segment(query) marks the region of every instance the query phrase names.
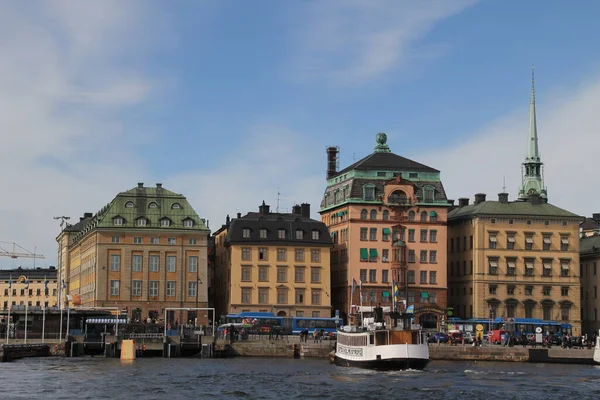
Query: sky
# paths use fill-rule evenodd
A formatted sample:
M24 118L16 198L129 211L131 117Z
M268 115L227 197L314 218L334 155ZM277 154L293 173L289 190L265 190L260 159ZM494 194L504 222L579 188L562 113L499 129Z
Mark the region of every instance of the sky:
M295 1L257 0L250 2L235 0L141 0L89 2L32 0L0 3L0 194L0 246L12 250L12 243L46 257L35 261L37 266L56 265L59 222L52 217L69 216L74 223L86 212L96 212L118 194L143 182L149 187L161 182L165 188L184 194L213 231L223 225L226 215L256 211L261 201L288 212L295 203L310 202L315 219L325 186L326 145L340 145L340 169L373 152L377 132L386 132L391 151L440 170L448 198L471 197L480 191L495 199L505 183L511 199L516 198L527 142L531 65L535 65L539 144L550 202L583 216L599 211L600 186L594 170L600 145L600 53L598 49L600 1L580 0L575 8L560 0L539 2L515 0L311 0ZM0 257L0 268L32 267L33 259Z

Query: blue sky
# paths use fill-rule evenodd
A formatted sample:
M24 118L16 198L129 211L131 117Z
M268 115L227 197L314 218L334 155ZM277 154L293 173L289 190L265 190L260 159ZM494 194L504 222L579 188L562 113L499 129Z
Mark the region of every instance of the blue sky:
M387 132L392 151L440 169L449 198L470 197L481 191L495 198L505 177L512 199L516 195L526 141L531 64L535 64L540 144L551 202L585 216L599 211L593 199L600 194L591 172L595 155L600 97L600 54L597 49L599 2L581 1L570 7L563 1L472 0L304 1L133 1L73 2L40 0L36 9L15 1L0 5L0 107L0 162L5 190L0 203L0 242L15 242L31 250L35 246L47 256L41 265L55 264L57 225L52 216L67 215L74 221L85 212L95 212L120 192L144 182L149 186L161 181L165 187L188 196L198 213L216 230L227 215L254 210L263 199L275 207L279 189L281 210L290 209L294 202L311 202L315 216L324 186L325 145L341 146L341 168L372 152L376 132ZM0 267L30 264L30 260L0 259Z

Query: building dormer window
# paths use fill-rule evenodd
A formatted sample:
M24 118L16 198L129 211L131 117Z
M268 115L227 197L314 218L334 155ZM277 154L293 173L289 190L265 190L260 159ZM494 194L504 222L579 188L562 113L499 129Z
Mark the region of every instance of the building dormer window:
M147 224L147 220L145 218L141 218L137 220L136 223L137 226L146 226Z
M428 186L423 188L423 202L426 203L434 203L435 195L435 190L432 186Z
M158 204L155 202L151 202L150 204L149 202L148 208L152 209L156 209L158 208Z
M242 231L242 237L245 238L250 238L250 229L248 228L244 228Z
M340 201L339 196L339 189L335 191L334 192L334 204L336 204Z
M388 198L388 203L395 204L407 204L408 202L407 197L404 191L400 190L396 190L390 194Z
M130 201L129 201L125 203L125 208L132 208L134 207L134 203Z
M286 237L286 230L284 229L279 229L278 232L278 239L285 239Z
M171 225L171 221L167 218L163 218L165 219L161 219L160 224L161 227L169 227Z
M113 220L113 224L116 226L118 226L123 225L124 221L123 218L119 217L115 217Z
M184 225L184 227L193 227L194 225L194 221L191 219L187 219L183 221Z
M262 227L259 231L259 237L262 239L266 239L267 237L267 229L263 228Z
M304 232L300 229L299 229L295 231L295 238L298 240L302 240L303 238L303 236Z
M361 210L360 219L363 220L367 220L368 215L368 211L366 209L362 209L364 210Z
M173 203L171 207L173 209L180 209L182 208L180 204L178 203Z
M375 199L375 186L372 184L367 184L363 186L363 197L365 201L374 201Z
M313 230L312 233L312 240L319 240L320 238L320 231L316 230Z

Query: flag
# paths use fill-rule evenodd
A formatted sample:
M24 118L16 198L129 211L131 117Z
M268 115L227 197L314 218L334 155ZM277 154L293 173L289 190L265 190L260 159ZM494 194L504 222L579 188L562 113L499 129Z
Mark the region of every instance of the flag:
M46 275L44 278L44 292L47 297L49 293L49 287L48 289L49 280L48 282Z
M67 287L66 283L65 282L63 278L62 283L62 289L66 289Z
M12 287L12 283L13 283L12 279L12 275L10 275L9 278L9 284L8 288L11 289Z
M27 278L24 283L26 286L25 285L25 290L28 290L29 286L29 281Z
M357 283L355 279L353 277L352 282L352 295L354 295L356 291L356 289Z

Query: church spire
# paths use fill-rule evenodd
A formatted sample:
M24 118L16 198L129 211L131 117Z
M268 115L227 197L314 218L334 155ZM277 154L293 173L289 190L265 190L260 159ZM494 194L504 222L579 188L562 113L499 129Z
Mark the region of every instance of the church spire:
M542 172L543 164L539 153L535 101L535 84L534 67L532 67L529 125L527 155L523 167L522 185L519 192L519 199L524 200L528 200L532 195L536 195L547 201L547 192L544 186Z

